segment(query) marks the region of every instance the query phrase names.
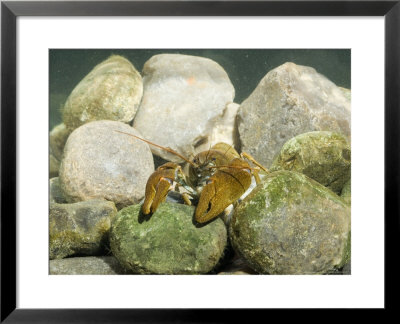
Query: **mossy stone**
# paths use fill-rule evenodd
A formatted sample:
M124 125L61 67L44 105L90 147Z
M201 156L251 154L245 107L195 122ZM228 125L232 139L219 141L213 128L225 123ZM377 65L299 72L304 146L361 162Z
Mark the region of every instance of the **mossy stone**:
M132 121L140 104L143 92L143 88L142 77L130 61L121 56L113 55L95 66L75 87L67 99L63 108L63 121L68 131L72 131L82 125L91 121L104 120L110 120L128 123Z
M227 233L225 225L221 219L217 219L202 226L196 226L193 221L194 207L180 204L166 202L160 205L156 212L150 216L146 216L141 213L141 204L133 205L120 210L112 225L110 240L111 251L125 269L135 273L148 274L200 274L210 272L218 263L227 244Z
M229 235L233 247L246 261L254 270L260 273L279 274L317 274L324 273L333 268L344 264L348 255L349 248L350 216L350 208L341 198L325 187L304 175L296 172L286 171L279 171L268 174L262 181L241 203L235 210L230 224Z
M59 204L67 203L62 191L60 185L59 177L53 177L55 178L51 178L49 182L49 199L50 203L61 203Z
M51 153L49 156L49 178L51 178L58 177L60 165L60 163Z
M349 180L349 181L345 183L341 192L341 196L344 201L350 205L351 205L351 180Z
M301 134L291 139L284 144L279 154L274 161L271 167L271 171L284 170L296 171L304 174L322 184L339 195L345 183L350 180L351 172L351 148L346 138L341 134L325 131L315 131Z
M97 255L105 253L105 247L108 246L109 232L111 225L112 218L116 216L117 210L113 202L102 200L89 200L89 201L67 204L50 203L49 225L50 259L58 259L74 255Z

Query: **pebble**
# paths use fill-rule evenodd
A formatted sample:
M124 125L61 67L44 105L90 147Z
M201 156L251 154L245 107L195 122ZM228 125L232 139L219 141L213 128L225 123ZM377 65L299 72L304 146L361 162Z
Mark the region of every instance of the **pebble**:
M238 127L242 150L252 155L258 162L267 167L271 165L275 157L280 151L284 143L290 139L300 134L312 131L331 131L345 135L350 141L351 127L351 115L350 100L336 85L312 68L291 63L286 63L267 73L252 93L241 105L238 112Z
M119 209L138 202L144 195L146 182L154 170L154 164L151 152L147 144L129 135L120 133L118 131L141 136L135 129L124 123L113 121L95 121L84 125L76 129L69 137L64 150L64 157L61 164L59 174L61 187L68 202L75 202L93 199L106 199L114 202Z
M67 128L71 131L86 123L97 120L110 120L128 123L132 121L138 108L143 92L143 87L141 75L135 68L130 61L121 56L113 55L111 57L95 66L91 72L83 78L73 90L66 101L63 110L63 121Z
M284 170L296 171L304 174L332 190L336 193L340 194L345 183L350 180L351 172L351 149L350 145L344 136L337 133L322 131L317 131L301 134L291 139L284 144L279 154L273 163L270 169L271 171Z
M341 268L348 261L350 245L350 209L341 198L322 185L302 174L290 171L276 171L265 177L260 185L255 188L241 203L235 210L230 223L229 236L233 247L238 254L243 257L247 264L258 273L269 274L322 274L334 268Z
M233 144L233 131L237 107L232 105L235 92L234 88L227 74L221 66L213 60L201 57L176 54L160 54L152 57L144 64L143 75L144 90L142 102L132 125L148 140L165 147L169 147L186 157L189 157L214 145L213 141L221 138ZM166 160L177 162L183 162L180 158L156 147L152 146L152 152Z
M59 259L75 255L98 255L104 253L109 241L109 231L111 226L111 222L117 211L114 203L101 200L93 200L71 204L62 204L50 203L49 225L50 259Z
M204 226L196 226L193 221L194 217L194 207L181 204L167 202L161 204L155 213L150 216L143 215L140 210L142 205L134 205L120 210L112 226L110 240L112 253L126 270L143 274L204 274L210 272L219 262L227 245L227 233L225 225L221 219L216 219Z

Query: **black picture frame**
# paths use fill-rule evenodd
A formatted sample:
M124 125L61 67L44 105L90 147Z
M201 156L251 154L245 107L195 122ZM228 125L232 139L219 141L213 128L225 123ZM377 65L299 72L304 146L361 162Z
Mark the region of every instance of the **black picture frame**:
M397 304L390 297L398 285L398 276L391 265L393 258L398 258L399 216L399 161L400 149L399 145L400 71L400 0L394 1L147 1L130 1L126 2L98 1L85 2L69 1L5 1L1 3L1 198L1 322L10 323L103 323L152 322L223 322L237 318L237 312L262 312L262 310L226 310L220 309L211 311L179 309L169 310L135 309L16 309L16 189L16 165L17 161L16 150L16 47L17 39L16 20L18 16L384 16L385 24L385 197L385 309L393 309ZM371 173L365 177L373 177L373 168Z

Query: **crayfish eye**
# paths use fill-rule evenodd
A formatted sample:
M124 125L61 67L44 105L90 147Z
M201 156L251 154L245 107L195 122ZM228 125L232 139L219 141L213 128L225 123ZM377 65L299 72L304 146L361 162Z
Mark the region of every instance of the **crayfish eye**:
M214 157L210 160L215 161L217 159Z

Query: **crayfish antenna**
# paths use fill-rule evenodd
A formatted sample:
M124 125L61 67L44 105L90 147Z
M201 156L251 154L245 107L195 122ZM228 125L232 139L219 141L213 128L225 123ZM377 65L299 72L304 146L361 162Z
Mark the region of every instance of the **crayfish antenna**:
M165 147L154 143L150 141L129 133L124 132L117 130L113 130L116 132L127 135L131 136L149 144L153 146L157 147L175 155L179 157L193 166L196 167L196 165L191 161L179 153L168 147Z
M270 171L266 168L263 166L257 161L249 154L245 152L242 152L241 155L242 158L246 158L247 159L256 165L261 169L267 173L270 173Z

